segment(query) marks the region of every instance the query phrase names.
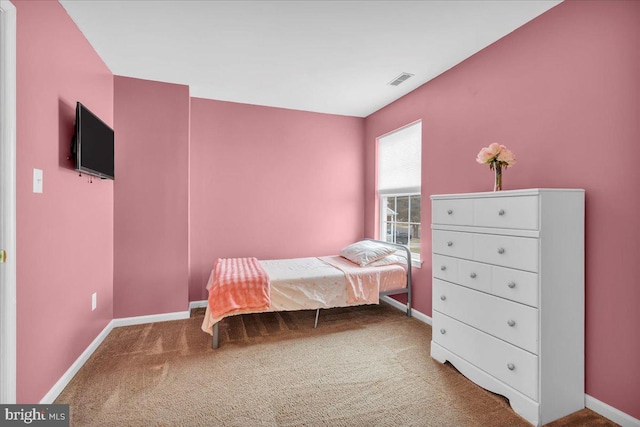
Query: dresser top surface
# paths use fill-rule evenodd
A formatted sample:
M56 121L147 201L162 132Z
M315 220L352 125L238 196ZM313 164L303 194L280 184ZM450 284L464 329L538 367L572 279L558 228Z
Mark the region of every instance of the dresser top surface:
M429 197L433 200L441 199L468 198L501 197L507 197L524 196L537 195L545 193L585 193L584 189L553 188L552 188L534 188L530 189L507 190L494 192L495 191L486 192L464 193L442 194L432 195Z

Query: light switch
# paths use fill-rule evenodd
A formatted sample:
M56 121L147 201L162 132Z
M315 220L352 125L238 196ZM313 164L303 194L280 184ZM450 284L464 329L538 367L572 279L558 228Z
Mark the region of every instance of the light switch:
M39 169L34 168L33 171L33 192L36 193L42 193L43 191L43 171Z

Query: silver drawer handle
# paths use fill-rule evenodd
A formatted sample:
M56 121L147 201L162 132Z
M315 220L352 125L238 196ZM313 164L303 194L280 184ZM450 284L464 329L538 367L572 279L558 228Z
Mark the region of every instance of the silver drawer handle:
M507 366L508 369L512 371L515 369L515 365L511 363L508 363Z
M449 209L447 211L448 216L449 214L450 216L453 212L453 210Z
M445 295L441 295L440 299L443 301L447 300L446 299L446 296Z
M444 335L446 332L446 331L443 327L441 330L440 328L440 333Z
M470 275L471 278L476 278L477 276L475 272L472 272Z
M515 321L511 319L510 318L507 322L508 326L512 327L515 326Z
M444 265L440 267L441 271L445 271L446 270L446 266Z
M515 288L516 284L516 283L512 281L513 282L508 283L508 287L512 289Z
M504 248L499 248L498 251L499 254L504 254L505 250Z
M501 208L498 212L499 215L501 216L505 214L505 211L502 209Z
M447 244L447 246L451 247L453 244L453 242L452 241L448 241Z

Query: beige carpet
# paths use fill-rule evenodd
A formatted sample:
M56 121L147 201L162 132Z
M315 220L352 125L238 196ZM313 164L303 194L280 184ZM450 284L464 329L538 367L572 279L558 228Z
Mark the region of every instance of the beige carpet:
M210 336L200 330L203 313L199 309L190 319L118 328L113 330L55 402L70 404L71 426L463 426L530 426L511 410L506 400L473 384L448 364L439 364L429 357L430 327L385 304L377 306L322 310L318 329L312 329L314 311L237 316L226 320L221 328L221 349L210 350ZM555 426L612 426L616 425L586 409L551 424Z

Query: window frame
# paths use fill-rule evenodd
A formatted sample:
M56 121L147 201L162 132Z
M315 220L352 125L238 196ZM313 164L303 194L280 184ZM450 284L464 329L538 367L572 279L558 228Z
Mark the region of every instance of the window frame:
M418 225L420 228L420 241L422 238L422 221L416 222L411 220L411 201L412 197L420 197L420 218L421 220L422 202L422 197L420 192L405 192L401 193L391 193L379 194L379 213L378 230L380 240L398 244L405 246L411 252L412 264L413 267L421 267L422 261L421 252L412 252L410 243L411 239L411 225ZM409 232L407 238L407 243L396 242L394 238L392 241L387 240L387 229L386 224L391 222L386 220L387 214L386 210L387 206L384 199L393 198L398 198L400 197L408 197L408 204L407 221L392 221L396 224L407 224Z

